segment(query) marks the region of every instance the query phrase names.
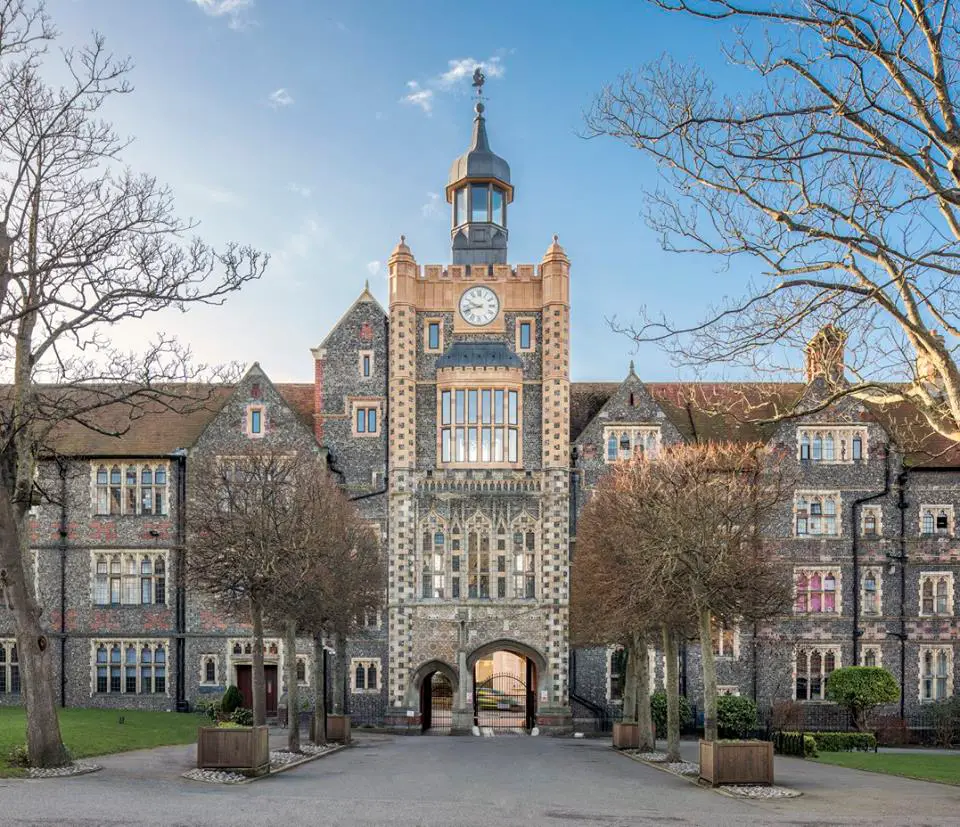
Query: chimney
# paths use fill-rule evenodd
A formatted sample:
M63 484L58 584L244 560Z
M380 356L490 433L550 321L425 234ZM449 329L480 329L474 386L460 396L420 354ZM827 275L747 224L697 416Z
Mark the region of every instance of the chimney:
M318 443L323 444L324 432L323 405L324 401L324 370L326 359L326 348L318 347L311 350L315 364L314 391L314 432Z
M918 348L915 366L916 370L917 381L932 390L941 388L943 384L940 376L933 362L929 357L928 353L923 350ZM945 349L945 340L943 335L934 329L931 333L931 337L936 340L937 344L941 349Z
M808 383L820 378L833 385L844 382L844 352L847 335L843 329L831 324L825 326L810 340L805 349L806 359L806 378Z

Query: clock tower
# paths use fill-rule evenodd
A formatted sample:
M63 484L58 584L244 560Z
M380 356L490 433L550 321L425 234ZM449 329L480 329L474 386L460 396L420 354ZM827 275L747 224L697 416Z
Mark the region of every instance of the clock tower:
M508 163L490 150L482 102L477 102L471 147L453 163L445 190L452 217L452 263L419 266L403 236L389 259L388 550L389 722L407 729L414 720L424 728L537 728L543 732L566 732L571 725L568 695L569 343L569 260L555 236L540 264L507 264L507 209L514 197ZM494 680L513 681L510 702L490 709L490 698L505 696ZM484 82L478 70L474 85Z

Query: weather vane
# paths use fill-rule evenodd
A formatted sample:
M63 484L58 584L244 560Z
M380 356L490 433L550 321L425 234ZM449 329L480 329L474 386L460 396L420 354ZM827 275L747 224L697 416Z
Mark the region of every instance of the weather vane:
M477 66L474 71L473 75L472 86L476 89L478 98L482 98L482 88L485 82L485 77L480 66Z

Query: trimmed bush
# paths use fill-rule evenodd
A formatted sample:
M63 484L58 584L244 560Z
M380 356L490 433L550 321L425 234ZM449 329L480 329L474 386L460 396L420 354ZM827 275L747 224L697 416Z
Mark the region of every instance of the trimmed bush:
M225 716L231 716L236 709L242 707L243 703L243 699L239 689L234 685L229 685L220 700L222 712Z
M817 757L818 751L815 738L811 734L796 732L776 732L773 739L774 749L777 754L806 758L812 758Z
M205 716L215 721L222 716L221 696L207 698L201 698L196 701L194 705L194 713Z
M810 734L814 739L818 750L824 752L869 751L876 751L877 745L877 740L874 734L870 733L850 732L815 732Z
M666 737L667 719L667 701L666 692L659 691L650 696L652 717L657 737ZM679 697L679 715L681 728L692 721L693 716L689 701L683 696Z
M868 728L868 716L870 711L878 706L897 701L900 695L899 686L895 678L888 670L878 667L851 666L837 669L828 676L826 688L828 699L849 710L859 731L866 732Z
M749 698L732 695L722 695L717 698L717 712L718 730L721 737L727 737L742 739L747 737L756 731L758 723L757 705Z

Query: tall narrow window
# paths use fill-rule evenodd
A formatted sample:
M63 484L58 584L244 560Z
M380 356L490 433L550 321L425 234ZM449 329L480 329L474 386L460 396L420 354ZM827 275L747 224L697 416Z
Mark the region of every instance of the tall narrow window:
M441 345L441 332L440 323L436 321L428 322L428 349L432 351L436 351L440 349Z
M471 222L489 222L489 186L486 184L472 184L470 187L471 209Z
M492 221L501 226L505 226L505 202L503 190L495 186L492 189L492 196L491 200L492 206Z
M804 432L801 437L800 446L800 461L809 461L811 457L810 452L810 438L808 434Z
M467 203L467 187L462 187L456 190L454 206L454 225L458 226L467 222L468 218Z
M250 430L252 434L262 434L262 411L259 409L253 409L250 413Z
M863 611L867 614L875 614L879 612L877 575L873 570L869 570L864 574L863 593Z
M863 447L862 437L857 433L852 440L852 458L854 461L858 461L862 459L862 445Z

